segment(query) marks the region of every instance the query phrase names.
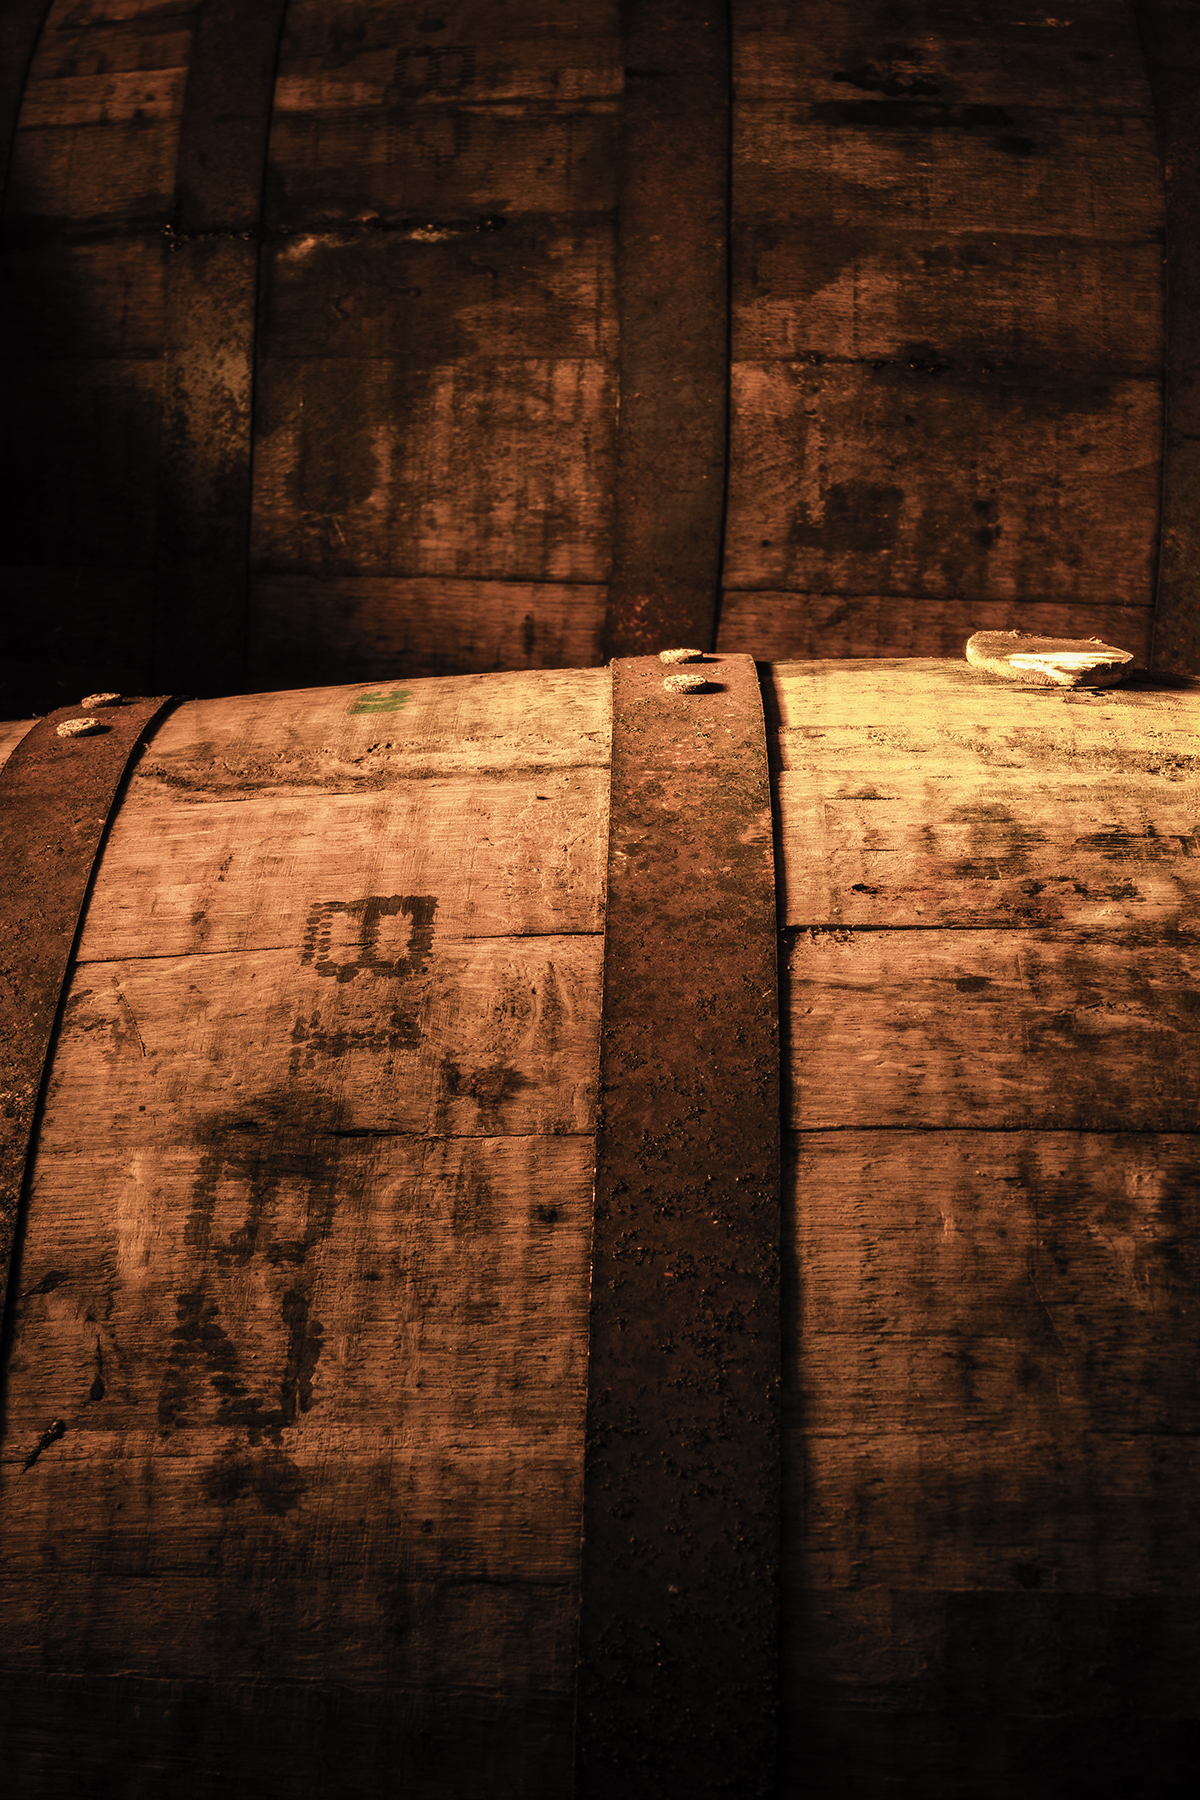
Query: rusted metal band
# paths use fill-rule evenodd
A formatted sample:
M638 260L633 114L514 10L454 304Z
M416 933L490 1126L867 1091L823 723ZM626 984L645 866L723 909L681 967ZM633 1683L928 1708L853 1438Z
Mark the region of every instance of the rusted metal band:
M54 1026L88 889L104 834L135 748L172 701L162 696L86 712L103 724L96 735L60 738L56 728L63 720L86 715L82 706L60 708L33 726L0 769L0 1317L3 1309L25 1174Z
M1166 312L1165 424L1162 508L1152 658L1155 669L1185 675L1200 675L1200 124L1195 103L1200 86L1200 3L1196 0L1138 0L1136 10L1153 98L1165 186Z
M663 663L647 657L614 663L612 779L587 1425L576 1799L773 1794L777 1648L779 1308L779 1069L774 872L766 739L759 683L750 657L727 655L689 666L712 684L696 695L666 693Z
M198 22L183 107L177 165L177 206L168 259L164 424L161 452L155 595L155 680L202 694L240 689L245 678L250 517L254 348L264 177L284 0L206 0Z
M729 378L728 307L728 210L730 155L730 23L726 0L626 0L621 10L626 70L619 196L618 277L620 399L615 487L614 560L606 625L606 657L635 655L678 644L714 645L723 533Z

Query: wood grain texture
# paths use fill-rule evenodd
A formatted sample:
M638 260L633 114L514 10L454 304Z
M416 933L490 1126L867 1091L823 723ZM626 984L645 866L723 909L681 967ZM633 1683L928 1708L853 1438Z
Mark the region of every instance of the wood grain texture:
M8 206L18 218L143 227L167 222L174 195L175 161L191 37L190 16L149 4L110 7L57 0L48 15L27 82L13 151Z
M1152 750L1169 750L1174 759L1194 745L1194 719L1200 683L1145 675L1121 689L1092 698L1057 693L995 680L965 663L965 644L955 659L914 658L783 662L765 671L765 697L780 767L791 768L793 753L805 754L823 744L836 756L855 745L886 745L889 739L914 754L950 743L986 757L989 753L1044 755L1048 773L1070 772L1074 758L1088 758L1096 768L1126 761L1135 769Z
M1200 674L1200 597L1196 582L1198 498L1200 494L1200 323L1200 138L1194 101L1200 76L1200 14L1187 0L1138 0L1136 11L1153 95L1165 187L1167 325L1165 373L1166 421L1164 451L1162 540L1156 600L1155 666L1190 675Z
M151 944L155 956L271 949L294 943L323 897L343 882L351 860L374 893L438 894L438 933L467 938L595 934L601 931L608 800L606 770L587 768L531 774L435 776L364 793L230 798L199 805L179 804L178 790L147 777L133 784L104 848L104 881L92 903L78 956L84 963L145 954Z
M1200 780L1195 733L1199 689L1124 688L1083 700L995 682L964 664L912 661L853 664L826 663L777 665L770 675L775 739L777 832L786 849L781 913L788 927L926 928L939 925L983 928L1067 924L1155 941L1157 933L1196 933Z
M780 662L797 658L860 657L959 658L968 637L977 629L1019 628L1066 635L1101 633L1133 651L1142 666L1150 666L1153 612L1147 605L1112 605L1087 601L931 599L913 596L798 593L761 589L723 593L720 630L722 648Z
M251 680L290 677L301 685L317 655L323 675L345 681L590 666L600 664L607 588L579 583L462 581L445 578L393 578L376 576L314 575L259 575L252 580Z
M1048 1799L1079 1791L1124 1800L1150 1765L1161 1792L1187 1794L1197 1739L1194 1522L1197 1356L1192 1320L1200 1117L1195 1088L1196 1028L1196 684L1111 690L1095 700L1010 686L955 663L912 661L787 664L769 676L785 915L796 929L782 978L789 1033L784 1247L784 1671L791 1765L835 1792Z
M598 661L592 627L565 646L554 595L544 616L524 590L533 582L595 589L609 578L616 401L616 141L623 76L616 7L600 1L552 10L484 5L428 11L371 5L288 7L270 144L256 426L251 633L265 681L321 679L331 636L341 636L344 676ZM385 607L378 587L346 611L317 581L390 582ZM475 585L443 588L434 616L425 604L429 581ZM308 580L307 597L278 584L282 576ZM468 605L462 628L451 610L462 598Z
M976 381L930 370L922 346L911 359L884 364L739 363L734 369L734 426L725 571L726 587L994 600L1150 605L1159 471L1160 404L1156 380L1075 375L1043 383L999 374Z
M912 1181L912 1135L870 1130L805 1134L789 1140L799 1165L788 1225L804 1290L801 1416L805 1464L822 1484L841 1479L881 1432L895 1439L886 1463L902 1482L903 1433L968 1440L946 1450L942 1473L924 1456L926 1483L997 1480L1025 1428L1041 1443L1051 1435L1144 1434L1195 1435L1198 1407L1193 1360L1179 1352L1198 1269L1192 1222L1197 1139L1186 1135L933 1131L922 1137L922 1181ZM809 1545L828 1585L867 1585L907 1556L921 1585L995 1585L992 1544L973 1543L968 1512L919 1541L872 1528L861 1575L854 1577L838 1543L835 1505L829 1503ZM1079 1515L1063 1512L1066 1543L1056 1547L1076 1565L1059 1568L1057 1584L1134 1591L1152 1574L1155 1588L1194 1582L1197 1573L1175 1544L1137 1536L1137 1515L1129 1514L1121 1531L1078 1540ZM1007 1526L1014 1542L1036 1534L1036 1515L1026 1507L1023 1532Z
M837 0L802 7L765 0L738 14L735 47L732 459L720 645L764 656L789 654L772 614L807 621L801 643L819 655L822 617L834 606L835 643L853 656L949 650L943 631L980 606L1134 606L1147 609L1137 635L1146 639L1157 545L1161 457L1162 193L1151 102L1130 7L1108 0L1078 20L1004 16L966 1L871 11Z
M1133 1120L1150 1132L1200 1128L1193 1068L1200 1049L1200 941L1109 932L1094 937L1031 927L1022 931L818 931L796 937L787 960L794 1084L786 1121L796 1128L969 1124L980 1129L1119 1130Z
M198 800L262 793L291 797L297 793L391 788L400 777L471 772L607 767L611 740L611 677L603 670L512 673L271 693L195 702L176 710L156 733L140 771Z
M4 1456L6 1754L21 1792L54 1793L70 1778L199 1794L256 1770L265 1790L319 1796L343 1753L359 1792L511 1790L552 1800L569 1788L582 1477L591 1195L602 961L607 675L595 672L484 679L212 700L179 706L136 769L102 863L53 1065L32 1190L9 1379ZM47 1543L60 1561L52 1596L42 1577Z
M0 768L21 739L35 721L31 720L6 720L0 723Z
M1136 1790L1137 1769L1149 1757L1162 1790L1183 1798L1197 1733L1194 1527L1196 1350L1189 1323L1194 1277L1197 1135L1049 1132L838 1130L791 1139L796 1177L785 1243L786 1314L793 1332L784 1354L785 1537L793 1552L784 1580L784 1664L794 1751L804 1744L817 1770L850 1770L864 1794L908 1781L923 1793L1050 1796L1086 1787L1109 1798Z
M615 392L612 370L596 359L540 358L422 366L382 359L275 363L267 353L258 384L252 559L259 572L600 583L609 573L608 541Z
M786 100L802 88L818 101L849 100L885 108L889 101L1006 104L1020 96L1026 105L1066 110L1144 116L1148 98L1146 76L1139 63L1136 19L1126 0L1092 0L1071 19L1051 17L1035 8L1019 19L983 0L909 0L883 17L831 0L738 0L735 77L740 100Z
M26 1260L31 1297L10 1375L11 1481L6 1501L5 1690L18 1703L34 1669L46 1672L31 1715L5 1720L15 1775L100 1761L129 1775L160 1748L127 1701L130 1680L175 1681L189 1705L219 1682L209 1755L225 1777L271 1748L273 1791L326 1792L324 1704L358 1682L371 1794L414 1768L441 1782L457 1768L534 1794L557 1795L569 1754L586 1313L590 1143L581 1138L422 1142L334 1138L311 1111L273 1120L269 1141L218 1127L197 1158L165 1144L150 1182L138 1178L150 1149L49 1165L32 1204L55 1267ZM107 1673L111 1712L100 1758L46 1752L82 1663L92 1683ZM65 1417L64 1439L21 1474L51 1415ZM47 1540L63 1558L50 1601L42 1573ZM205 1792L203 1763L179 1770L184 1793ZM123 1198L98 1228L95 1199L102 1187ZM398 1762L385 1771L372 1743L390 1732ZM260 1697L239 1722L235 1684L251 1684Z

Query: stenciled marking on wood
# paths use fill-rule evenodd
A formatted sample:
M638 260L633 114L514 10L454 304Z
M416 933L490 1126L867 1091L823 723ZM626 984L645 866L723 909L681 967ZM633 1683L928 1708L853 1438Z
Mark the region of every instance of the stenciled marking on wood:
M58 1033L33 1178L3 1422L0 1733L21 1794L99 1785L154 1786L177 1752L181 1707L190 1724L183 1789L254 1785L306 1794L331 1769L361 1793L511 1793L548 1800L570 1793L600 995L610 676L598 669L415 683L393 753L380 721L346 714L355 689L187 702L135 770L96 880L89 956L77 963ZM155 904L174 917L166 938L155 933Z
M592 1289L576 1790L579 1799L774 1793L778 1543L778 1376L779 1110L774 872L765 737L758 681L750 658L723 657L688 666L709 678L705 692L668 694L657 657L614 663L612 792Z
M158 696L103 709L104 728L94 736L58 737L56 726L81 712L79 707L64 707L35 724L17 745L0 770L0 1080L7 1102L0 1114L0 1319L2 1315L22 1193L51 1039L88 886L110 812L135 746L169 702Z

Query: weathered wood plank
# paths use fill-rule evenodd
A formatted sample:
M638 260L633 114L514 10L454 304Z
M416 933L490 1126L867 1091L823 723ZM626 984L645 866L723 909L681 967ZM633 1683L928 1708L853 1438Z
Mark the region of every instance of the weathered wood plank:
M746 213L792 222L799 198L802 218L820 216L844 227L865 211L885 215L892 231L941 229L958 237L975 232L1026 236L1137 239L1151 237L1161 214L1161 181L1149 105L1132 116L1054 112L1019 103L981 110L983 117L957 116L953 108L838 101L825 106L802 95L784 102L757 104L744 110L738 130L738 206Z
M516 776L428 778L366 793L238 798L199 806L179 804L176 791L146 778L132 783L104 849L103 870L77 953L79 961L270 949L301 943L309 920L331 893L436 895L438 939L598 933L603 927L608 798L607 771L584 769Z
M286 798L303 792L391 787L401 776L474 771L608 766L611 738L611 675L603 669L520 672L281 692L199 701L178 708L156 732L137 778L162 781L190 800L269 792Z
M857 770L839 769L833 792L821 799L819 774L782 773L778 778L778 834L784 849L784 922L789 926L1030 926L1057 923L1131 930L1200 931L1200 790L1177 795L1161 780L1081 777L1056 784L1050 801L1043 773L1033 767L1012 776L979 769L974 782L954 783L948 761L917 776L883 751Z
M149 5L79 7L74 0L55 0L42 33L26 85L13 151L8 202L10 216L124 225L166 222L174 195L175 158L192 33L190 18Z
M579 583L459 581L450 579L260 574L251 579L250 680L302 687L316 679L354 681L535 669L589 667L601 663L607 588Z
M944 681L935 727L919 673L910 673L886 699L869 676L839 715L836 680L826 685L819 676L773 676L788 718L809 717L807 727L780 730L776 781L777 833L782 850L784 917L789 926L1030 925L1066 921L1081 925L1196 930L1200 873L1200 761L1195 754L1196 697L1188 693L1125 692L1065 714L1039 711L1029 689L1012 708L998 703L995 684L973 690L960 680L960 664ZM916 729L900 724L905 700Z
M922 346L914 364L826 366L781 362L735 364L730 508L725 567L726 588L759 588L1046 601L1148 604L1151 596L1159 481L1160 394L1157 381L1061 375L1043 384L1003 376L977 383L932 372Z
M31 718L21 720L5 720L0 723L0 768L8 758L16 746L35 721Z
M434 11L414 8L398 23L406 36L401 53L404 91L416 97L453 97L469 90L494 95L506 81L540 83L552 50L567 85L574 70L615 70L618 89L621 61L619 0L563 0L552 8L512 6L511 0L451 0ZM370 91L371 102L384 98L397 45L397 17L392 0L342 0L334 13L324 0L289 0L285 69L315 74L325 67L333 78L353 85L360 79L383 85ZM519 67L507 67L509 54L518 59Z
M252 558L256 568L278 572L604 582L610 567L609 531L615 422L614 373L599 359L528 359L419 367L388 359L265 361L259 379Z
M289 5L278 74L267 186L266 307L262 315L257 400L251 628L260 680L310 679L332 635L342 636L339 674L599 661L593 623L564 637L555 594L545 616L522 589L532 582L600 587L609 577L616 411L615 263L616 149L623 75L617 7L602 0L545 11L482 4L403 13L382 4ZM282 613L284 575L310 582L297 628ZM333 580L390 583L346 596L316 584ZM450 582L431 615L424 581ZM445 613L467 599L466 634Z
M1175 0L1140 0L1135 11L1144 42L1163 162L1165 193L1167 328L1165 366L1166 409L1162 534L1156 603L1155 666L1190 675L1200 675L1200 587L1197 583L1197 518L1200 512L1200 408L1197 397L1200 368L1200 249L1200 134L1194 101L1200 82L1200 19L1194 6Z
M716 0L624 0L621 11L627 83L621 121L617 250L620 388L613 507L613 558L604 647L605 657L647 655L678 644L714 648L721 581L729 443L730 9Z
M292 1093L290 1116L259 1137L213 1118L207 1144L162 1132L153 1174L143 1145L114 1146L94 1112L95 1155L82 1154L76 1111L35 1183L26 1260L26 1292L10 1374L5 1560L6 1674L38 1659L69 1668L83 1632L89 1677L174 1679L188 1696L212 1681L217 1644L220 1682L252 1682L266 1702L238 1725L239 1695L217 1693L217 1708L236 1728L208 1752L230 1774L246 1731L268 1734L290 1767L294 1753L277 1711L280 1684L313 1684L315 1709L332 1671L361 1680L370 1732L385 1689L404 1759L454 1765L456 1739L488 1740L478 1713L533 1719L528 1744L507 1742L504 1776L521 1792L560 1794L568 1783L578 1551L592 1150L587 1139L485 1139L456 1144L339 1137ZM45 1587L40 1546L48 1530L63 1547L62 1585ZM64 1418L62 1437L21 1472L52 1415ZM547 1759L557 1782L524 1778Z
M814 1438L832 1440L818 1452L832 1481L846 1440L859 1441L845 1455L857 1459L863 1446L909 1433L931 1444L966 1433L976 1444L947 1451L947 1480L979 1482L988 1459L1011 1455L1014 1438L1025 1430L1040 1444L1056 1432L1064 1449L1096 1434L1113 1434L1140 1468L1131 1433L1193 1434L1200 1428L1196 1360L1186 1325L1200 1267L1195 1221L1197 1137L1153 1134L949 1131L924 1132L916 1152L911 1134L892 1131L816 1132L789 1141L793 1172L786 1233L797 1300L788 1365L807 1458ZM947 1553L944 1539L903 1537L904 1505L870 1550L873 1556L910 1555L930 1565ZM1136 1554L1154 1559L1162 1579L1171 1562L1152 1534ZM967 1555L973 1528L965 1510L956 1528L954 1556ZM840 1540L832 1512L811 1540L826 1549ZM1130 1567L1125 1578L1134 1589L1148 1572ZM911 1479L889 1455L896 1482ZM1064 1524L1077 1555L1073 1519ZM1120 1575L1110 1558L1105 1582ZM1053 1479L1053 1463L1036 1479Z
M950 599L938 600L914 596L801 593L761 590L724 592L720 614L718 648L724 652L753 654L759 661L809 658L961 657L966 640L976 629L1013 627L1064 635L1100 633L1132 650L1142 665L1149 666L1153 614L1150 604L1119 606L1087 601Z
M981 762L1018 767L1034 760L1057 775L1114 768L1136 770L1158 761L1171 775L1184 776L1194 765L1200 682L1158 683L1154 679L1088 698L994 680L965 663L965 640L955 661L920 658L835 660L778 663L765 672L764 692L780 767L791 768L795 756L804 767L812 754L859 761L889 747L910 756L932 751L960 753L963 771Z
M1035 380L1063 366L1096 376L1137 373L1157 379L1163 352L1162 252L1150 206L1118 236L1033 235L1033 228L960 232L943 220L932 230L894 220L892 207L879 201L841 218L828 213L797 214L795 199L791 218L768 213L739 220L734 339L738 361L797 360L927 361L982 380L990 371L1019 370Z
M170 120L180 109L187 62L171 67L143 65L132 70L107 69L102 73L73 73L47 77L39 70L27 85L21 116L21 130L49 127L57 130L69 127L149 120ZM174 56L188 52L188 33L173 33L168 52Z
M175 691L226 692L246 686L247 554L251 507L252 412L263 186L277 52L285 0L208 0L197 21L179 133L172 245L168 265L156 556L154 655L156 682Z
M303 945L288 949L85 964L72 979L51 1081L51 1101L77 1120L97 1111L110 1120L110 1140L134 1147L151 1135L157 1117L170 1135L200 1129L213 1107L246 1108L251 1130L268 1129L274 1105L328 1113L330 1130L459 1135L589 1132L593 1127L602 942L590 936L450 940L438 948L435 896L382 894L317 901L309 909ZM149 1083L145 1113L123 1089L122 1069L132 1061ZM256 1118L254 1095L275 1095ZM328 1097L335 1063L337 1100Z
M417 223L397 230L303 232L264 245L260 330L273 358L392 358L412 364L446 364L460 359L523 358L534 346L539 357L616 358L615 246L613 221L567 215L564 219L518 216L497 229L480 230L475 220L433 227Z
M828 0L806 8L764 0L736 20L732 471L721 645L767 656L821 648L819 620L833 611L836 646L856 655L948 649L962 612L995 604L1146 607L1136 630L1144 654L1157 545L1161 461L1162 195L1152 109L1130 7L1107 0L1081 19L1011 18L975 4L908 5L884 11ZM784 635L769 630L773 608L788 620Z
M1195 991L1200 979L1200 941L1112 931L1101 934L1031 928L1024 930L820 930L796 935L784 962L782 1009L789 1021L793 1084L784 1119L794 1128L855 1127L1187 1131L1200 1129L1200 1104L1193 1073L1200 1046L1200 1016Z
M471 42L488 56L507 43L521 43L526 47L550 40L564 59L586 51L590 40L621 37L621 5L618 0L564 0L550 9L536 5L513 5L513 0L450 0L431 12L414 6L402 24L416 53L431 59L448 46L455 53ZM396 47L396 9L390 0L342 0L333 14L324 0L290 0L288 7L288 63L329 58L336 51L345 63ZM469 62L463 79L476 79Z
M298 111L277 110L272 128L266 216L271 230L306 231L353 221L367 211L384 221L412 219L436 229L438 220L530 214L605 213L614 205L613 145L618 116L618 99L603 97L547 106L519 100L438 108L424 106L360 107L314 111L302 103L306 96L285 86L284 94L293 93Z
M1021 19L982 0L907 0L903 7L870 10L839 0L738 0L736 94L741 102L786 99L801 91L819 101L853 102L886 110L888 104L995 106L1019 99L1024 105L1086 112L1145 113L1148 105L1145 76L1140 66L1134 15L1126 0L1090 0L1069 19L1050 17L1037 8Z
M3 1604L12 1631L0 1657L6 1741L25 1789L50 1793L92 1774L197 1794L267 1764L299 1794L336 1759L348 1731L366 1792L391 1791L399 1772L423 1791L509 1791L554 1800L570 1787L602 940L609 676L601 671L214 700L179 706L133 777L97 878L85 958L77 965L53 1062L31 1191L6 1411ZM44 1582L44 1546L71 1519L53 1595ZM438 755L463 772L436 778Z
M1051 1796L1085 1787L1114 1800L1135 1789L1139 1759L1161 1753L1172 1793L1196 1739L1193 1502L1200 1467L1197 1351L1189 1320L1197 1277L1197 941L1192 849L1200 814L1195 728L1200 686L1115 689L1094 699L1009 686L956 663L881 661L784 665L767 676L788 917L827 915L834 928L797 935L785 972L791 1136L784 1241L784 1688L792 1698L789 1753L880 1797L898 1784L926 1796Z

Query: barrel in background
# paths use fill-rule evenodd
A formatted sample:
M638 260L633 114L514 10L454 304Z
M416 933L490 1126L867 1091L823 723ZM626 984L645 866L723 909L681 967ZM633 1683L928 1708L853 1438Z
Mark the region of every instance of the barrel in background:
M873 8L838 0L800 7L778 0L737 8L730 488L720 645L762 656L958 655L971 631L987 626L1106 638L1149 658L1161 474L1163 328L1162 179L1134 6L1109 0L1058 19L1033 10L923 4Z
M631 145L663 129L680 75L668 41L639 63L631 15L609 1L397 9L354 0L222 0L197 15L130 0L54 0L40 35L17 121L5 214L6 592L12 597L11 678L56 700L98 686L209 691L601 661L618 543L621 616L663 585L662 544L693 511L714 543L710 638L751 654L951 654L980 626L1103 635L1149 660L1163 468L1163 182L1150 89L1132 0L1099 0L1075 17L1010 19L970 6L755 3L732 10L728 229L712 227L712 258L731 253L727 495L714 458L707 512L669 445L697 414L693 336L650 327L632 348L635 207L617 205ZM238 100L238 130L257 137L262 189L224 192L213 69L258 70ZM621 484L617 427L651 406L646 477ZM1174 468L1186 451L1187 317L1171 346ZM661 238L690 268L699 203L662 207ZM1186 540L1186 485L1170 503L1169 586ZM681 45L712 9L676 3ZM1182 28L1173 12L1156 71Z

